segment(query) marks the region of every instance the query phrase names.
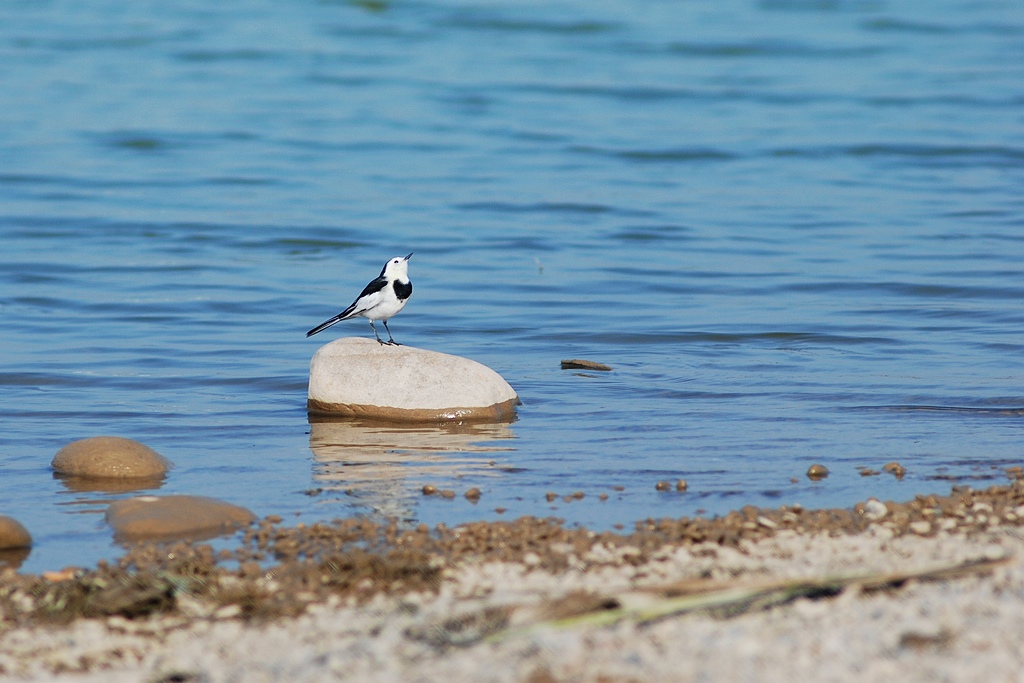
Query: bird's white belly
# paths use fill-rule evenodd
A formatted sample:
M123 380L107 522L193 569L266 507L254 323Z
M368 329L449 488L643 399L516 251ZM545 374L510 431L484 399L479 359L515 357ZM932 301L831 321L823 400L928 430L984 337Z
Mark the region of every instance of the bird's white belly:
M408 300L400 300L392 294L391 296L383 297L365 310L358 314L372 321L389 319L402 310L406 304Z

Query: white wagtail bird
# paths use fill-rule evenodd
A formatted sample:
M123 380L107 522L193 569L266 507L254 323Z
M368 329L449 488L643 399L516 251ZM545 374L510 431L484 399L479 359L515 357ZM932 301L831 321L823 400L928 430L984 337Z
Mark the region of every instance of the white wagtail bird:
M367 285L353 303L340 313L308 331L306 337L311 336L341 321L360 316L368 319L377 341L384 345L400 345L394 340L386 322L404 308L412 293L412 284L408 276L408 262L413 254L411 253L405 257L396 257L389 260L382 269L380 275ZM375 320L382 320L390 339L386 343L380 338L374 325Z

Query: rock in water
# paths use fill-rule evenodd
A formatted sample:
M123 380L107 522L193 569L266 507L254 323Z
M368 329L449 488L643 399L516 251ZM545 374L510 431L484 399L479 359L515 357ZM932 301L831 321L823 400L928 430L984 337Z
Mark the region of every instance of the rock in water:
M226 534L255 520L255 516L247 509L217 499L199 496L171 495L167 496L141 496L112 502L106 511L106 518L119 540L128 541L181 538L196 540Z
M466 358L405 346L382 345L370 338L342 338L320 347L311 360L308 399L308 407L311 412L386 420L415 422L465 420L500 422L512 420L520 400L512 387L499 375L488 367Z
M164 476L171 466L170 462L151 448L131 439L111 436L99 436L79 440L66 445L57 452L51 463L56 472L63 475L93 478L151 478Z
M32 539L25 527L12 517L0 515L0 550L4 550L30 547L32 544Z

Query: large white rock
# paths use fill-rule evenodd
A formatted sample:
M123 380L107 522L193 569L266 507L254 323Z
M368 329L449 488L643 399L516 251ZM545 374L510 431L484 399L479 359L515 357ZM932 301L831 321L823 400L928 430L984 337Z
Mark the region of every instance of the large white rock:
M308 398L308 407L311 412L400 421L480 420L496 422L511 420L520 401L512 387L498 374L484 365L462 357L405 346L380 345L376 340L362 338L342 338L322 346L311 359Z

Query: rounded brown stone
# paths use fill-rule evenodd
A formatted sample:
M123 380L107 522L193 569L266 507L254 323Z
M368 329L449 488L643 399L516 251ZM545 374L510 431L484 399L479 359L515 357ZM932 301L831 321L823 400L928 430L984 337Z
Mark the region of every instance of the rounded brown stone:
M818 480L826 478L829 474L828 468L820 464L812 464L807 471L807 477L813 480Z
M255 517L249 510L214 498L183 495L164 496L141 496L113 502L107 509L106 519L119 539L129 541L176 538L201 539L227 534L254 521Z
M59 450L51 463L56 472L63 475L96 478L143 478L150 479L164 476L172 465L168 460L152 449L139 442L126 438L110 436L98 436L84 439L70 443Z
M0 515L0 550L5 550L30 547L32 544L32 540L31 536L24 526L12 517Z

